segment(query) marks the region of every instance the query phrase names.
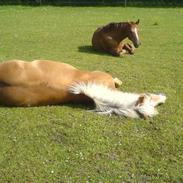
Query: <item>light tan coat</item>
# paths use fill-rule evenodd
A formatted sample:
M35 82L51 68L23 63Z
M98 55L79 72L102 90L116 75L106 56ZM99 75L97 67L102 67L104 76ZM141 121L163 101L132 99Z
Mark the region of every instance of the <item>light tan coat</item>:
M44 60L38 60L30 62L27 62L19 60L14 60L12 61L0 63L0 104L10 106L33 106L48 105L61 104L71 102L77 102L81 103L90 101L90 99L83 95L75 95L70 93L68 89L73 83L78 82L90 82L99 83L107 86L112 89L115 89L119 83L118 80L114 79L110 74L104 72L98 71L92 71L94 72L86 71L82 71L68 64L59 62Z

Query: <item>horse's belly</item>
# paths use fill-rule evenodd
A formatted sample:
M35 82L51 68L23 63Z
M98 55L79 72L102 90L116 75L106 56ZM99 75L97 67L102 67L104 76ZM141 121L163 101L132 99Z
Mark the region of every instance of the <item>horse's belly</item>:
M51 88L39 86L30 87L14 86L9 86L5 87L0 87L0 103L1 105L10 106L32 106L51 105L65 103L72 99L68 91L64 90L58 90Z
M64 89L60 90L54 88L50 88L42 86L27 87L17 86L3 86L5 87L0 87L0 105L10 106L21 107L40 106L53 105L55 105L67 103L92 103L92 100L86 96L82 95L76 95L72 94L67 90Z

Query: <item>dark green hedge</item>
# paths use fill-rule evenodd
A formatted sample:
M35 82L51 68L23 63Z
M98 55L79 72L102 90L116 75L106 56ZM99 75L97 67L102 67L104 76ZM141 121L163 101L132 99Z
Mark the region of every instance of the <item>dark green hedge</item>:
M16 4L33 5L48 5L46 4L55 5L125 5L125 0L0 0L0 4L2 5L12 4ZM127 6L139 5L140 6L161 6L165 5L166 6L179 5L183 5L183 0L126 0L127 4Z

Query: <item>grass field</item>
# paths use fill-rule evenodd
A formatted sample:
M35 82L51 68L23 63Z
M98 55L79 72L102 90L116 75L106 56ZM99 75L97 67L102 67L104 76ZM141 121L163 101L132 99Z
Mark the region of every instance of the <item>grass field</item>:
M34 7L9 6L0 6L0 62L16 58L30 61L36 59L49 59L69 63L81 69L90 70L100 70L108 72L121 79L124 84L119 88L124 91L137 92L163 92L167 94L167 103L159 108L160 113L156 118L145 120L136 120L115 116L101 116L87 112L87 107L70 105L27 108L14 108L0 107L0 183L74 183L78 182L107 183L179 183L183 183L183 40L182 25L183 8L134 8L112 7ZM127 55L123 58L119 58L104 54L98 54L91 49L91 36L97 27L112 21L136 20L140 17L140 30L139 34L142 44L133 56Z

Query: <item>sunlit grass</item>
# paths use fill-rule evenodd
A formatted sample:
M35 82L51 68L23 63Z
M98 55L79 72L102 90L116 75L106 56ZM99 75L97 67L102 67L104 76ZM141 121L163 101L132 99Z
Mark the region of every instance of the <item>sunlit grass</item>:
M119 88L124 91L139 92L165 92L168 98L167 103L159 108L160 113L157 117L147 120L136 120L115 116L101 116L88 112L86 107L72 105L28 108L14 108L0 107L0 182L27 183L33 182L37 183L54 182L144 182L183 182L183 176L183 114L182 110L183 104L183 24L181 23L183 12L182 8L134 8L112 7L46 7L1 6L0 11L0 20L1 24L0 35L0 62L12 59L32 60L37 59L49 59L69 63L81 69L90 70L100 70L108 72L122 80L124 84ZM91 49L91 38L94 31L97 27L113 21L136 20L140 17L140 37L142 45L133 56L127 55L123 58L118 58L103 54L98 54Z

